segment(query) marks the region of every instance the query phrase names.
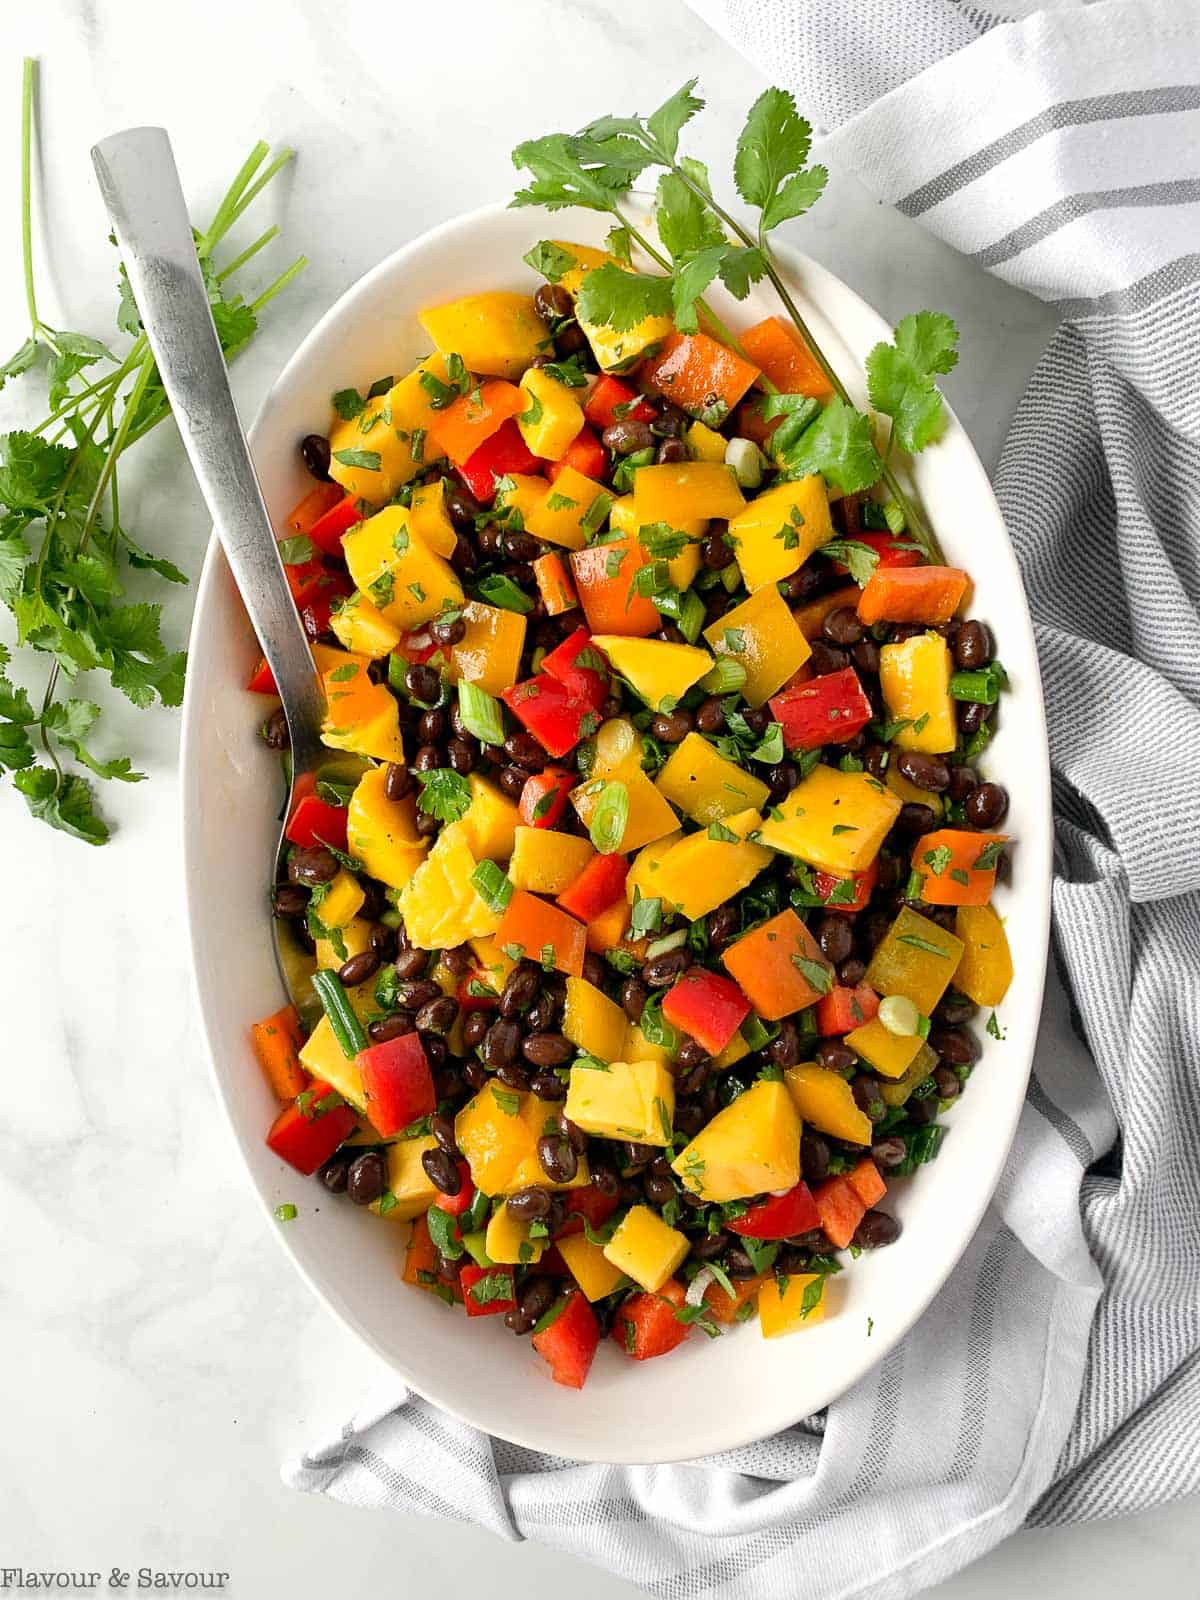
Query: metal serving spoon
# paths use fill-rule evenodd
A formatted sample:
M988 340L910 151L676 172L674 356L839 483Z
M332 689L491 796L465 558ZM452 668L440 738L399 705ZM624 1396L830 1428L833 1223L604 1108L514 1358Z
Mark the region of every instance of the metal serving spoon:
M168 136L162 128L145 127L116 133L93 146L92 159L146 333L184 444L243 601L277 685L289 729L293 783L316 769L326 752L319 741L325 701L309 645L289 589L273 529L230 388L227 371L198 262L192 230ZM273 919L276 955L286 988L293 990L296 970L293 952L281 947L280 919ZM282 833L273 862L276 873L284 843Z

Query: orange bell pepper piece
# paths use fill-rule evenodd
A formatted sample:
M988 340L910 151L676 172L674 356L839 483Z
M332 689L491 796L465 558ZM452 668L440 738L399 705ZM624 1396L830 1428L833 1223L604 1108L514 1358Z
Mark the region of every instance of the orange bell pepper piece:
M585 926L555 906L524 890L515 890L494 937L501 950L512 945L520 946L528 959L577 977L581 977L587 947Z
M252 1026L251 1033L255 1053L273 1091L281 1102L291 1101L305 1090L309 1078L299 1060L299 1050L302 1042L301 1029L298 1015L292 1004L287 1004L275 1013Z
M834 611L845 607L856 608L859 602L860 591L857 585L851 584L800 606L792 608L792 614L805 638L811 641L820 636L825 618Z
M789 907L727 947L721 960L764 1020L778 1020L812 1004L832 989L833 973L816 940L794 910Z
M740 342L745 353L782 392L800 394L820 399L832 394L832 387L814 356L798 331L775 316L769 316L740 335Z
M504 422L526 409L527 398L518 387L504 380L497 379L484 382L440 412L428 431L434 441L457 466L463 466L478 447L500 429Z
M345 492L341 485L334 482L320 482L306 494L287 516L285 525L296 534L307 534L325 514L344 498Z
M936 624L947 622L953 617L966 591L969 581L968 573L960 569L932 565L903 567L880 565L872 574L857 600L859 621L869 625L880 621Z
M761 1285L768 1281L772 1274L761 1274L745 1280L731 1280L734 1293L732 1297L720 1283L712 1282L704 1292L704 1302L714 1319L723 1324L733 1324L737 1319L737 1313L744 1304L754 1300Z
M586 942L589 951L601 954L620 945L629 923L630 914L628 905L622 899L615 902L587 925Z
M647 564L648 556L644 546L636 538L624 538L573 552L570 557L571 572L590 631L594 634L616 634L647 637L661 628L661 618L651 599L636 593L633 587L637 572Z
M846 1176L849 1183L862 1203L868 1208L877 1204L886 1194L887 1186L873 1160L865 1156Z
M836 1249L843 1249L849 1246L867 1208L847 1177L837 1176L816 1185L812 1192L821 1220L821 1226Z
M722 420L738 403L760 375L760 369L718 341L703 333L683 335L676 333L668 336L657 354L641 366L639 375L643 384L688 412L708 421L714 406L719 409L718 421Z
M921 897L928 904L946 906L987 904L994 889L999 848L1008 836L945 828L921 836L912 850L911 865L923 878Z
M569 574L561 556L553 551L533 561L532 565L540 596L549 616L559 615L579 605L579 600Z

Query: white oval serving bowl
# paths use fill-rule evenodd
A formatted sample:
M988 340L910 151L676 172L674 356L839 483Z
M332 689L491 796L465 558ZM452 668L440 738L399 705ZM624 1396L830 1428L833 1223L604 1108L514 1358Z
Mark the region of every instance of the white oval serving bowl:
M821 1324L766 1342L752 1322L715 1341L695 1336L666 1360L634 1364L606 1340L581 1393L556 1386L527 1339L516 1339L496 1320L472 1320L400 1282L406 1226L389 1224L328 1195L281 1163L263 1142L277 1107L250 1050L248 1026L282 1002L268 922L266 886L281 791L277 760L257 736L265 702L243 688L259 652L221 551L213 538L200 582L192 636L181 758L183 830L194 972L218 1092L271 1228L315 1294L421 1394L474 1425L530 1447L589 1460L645 1463L692 1458L764 1437L827 1405L877 1363L911 1327L953 1268L979 1222L1000 1174L1024 1096L1038 1023L1048 937L1051 823L1046 735L1032 629L1014 557L985 472L960 424L953 418L943 439L918 459L913 480L948 557L971 570L978 599L974 611L990 622L1012 684L983 766L1011 788L1007 827L1017 842L1012 886L997 894L1018 967L1002 1011L1003 1044L976 1029L984 1050L963 1099L951 1112L940 1158L888 1196L904 1227L897 1245L853 1261L830 1285L830 1313ZM304 341L268 396L250 435L260 476L276 527L310 484L297 455L298 438L327 428L332 391L408 370L428 348L414 315L424 306L490 288L532 290L535 280L520 258L538 238L554 234L600 245L605 224L587 212L560 217L493 206L447 224L398 250L345 293ZM781 249L782 264L814 333L850 386L872 344L891 335L882 319L838 279L804 256ZM781 309L762 285L743 304L720 304L735 329ZM269 1216L280 1202L297 1203L300 1217L282 1229Z

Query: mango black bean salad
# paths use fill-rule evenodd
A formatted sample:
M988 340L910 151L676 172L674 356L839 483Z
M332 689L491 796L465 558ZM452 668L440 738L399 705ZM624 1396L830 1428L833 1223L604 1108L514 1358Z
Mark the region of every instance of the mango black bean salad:
M967 615L969 573L929 561L869 492L841 494L820 475L790 476L773 454L766 391L822 404L829 387L798 330L771 316L727 343L656 316L620 333L578 315L578 285L606 254L560 241L556 277L531 293L481 292L420 314L432 352L409 373L334 394L329 432L299 444L315 485L291 514L281 553L326 692L328 764L293 789L273 910L295 952L291 1004L254 1027L257 1054L283 1106L266 1138L281 1160L404 1232L403 1282L531 1339L557 1382L581 1387L605 1333L620 1356L642 1361L755 1316L769 1339L820 1320L841 1259L897 1240L887 1190L933 1159L980 1050L967 1023L1003 999L1013 968L992 888L1006 867L1006 791L977 772L1005 680L987 625ZM287 724L276 709L262 735L286 756ZM272 692L264 664L249 688Z

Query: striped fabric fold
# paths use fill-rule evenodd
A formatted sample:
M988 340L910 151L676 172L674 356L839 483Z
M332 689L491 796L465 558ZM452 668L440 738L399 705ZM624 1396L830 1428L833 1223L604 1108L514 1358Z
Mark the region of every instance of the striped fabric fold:
M824 1416L720 1457L669 1468L608 1467L548 1458L480 1435L411 1394L391 1395L284 1471L293 1486L350 1502L476 1522L509 1539L528 1537L602 1565L666 1600L718 1595L725 1600L902 1600L958 1570L1019 1526L1115 1516L1200 1490L1200 645L1200 10L1192 0L1112 0L1038 8L1016 0L1006 14L939 0L691 0L696 9L796 98L824 133L823 154L980 264L1056 305L1062 318L1016 416L995 481L1026 581L1045 681L1056 809L1054 964L1027 1103L996 1198L957 1270L906 1340Z

